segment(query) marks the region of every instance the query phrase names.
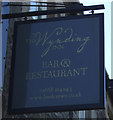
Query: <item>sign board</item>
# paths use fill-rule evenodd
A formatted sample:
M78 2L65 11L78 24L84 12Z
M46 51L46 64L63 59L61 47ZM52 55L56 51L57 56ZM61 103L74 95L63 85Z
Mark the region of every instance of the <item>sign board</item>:
M66 111L75 110L91 109L104 108L104 35L103 14L98 14L94 15L91 15L63 17L62 18L46 19L35 21L15 22L14 37L13 51L12 60L12 65L10 85L9 96L9 102L8 111L10 114L21 113L44 112Z

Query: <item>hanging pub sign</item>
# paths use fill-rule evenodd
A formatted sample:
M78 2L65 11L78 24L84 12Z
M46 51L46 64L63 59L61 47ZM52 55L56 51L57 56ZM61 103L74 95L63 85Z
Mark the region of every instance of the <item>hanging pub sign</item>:
M12 61L11 77L10 81L9 98L8 113L11 114L23 113L44 112L67 111L76 110L99 109L104 108L104 20L104 14L97 14L93 15L88 15L72 16L59 18L30 21L16 22L14 30L14 39Z

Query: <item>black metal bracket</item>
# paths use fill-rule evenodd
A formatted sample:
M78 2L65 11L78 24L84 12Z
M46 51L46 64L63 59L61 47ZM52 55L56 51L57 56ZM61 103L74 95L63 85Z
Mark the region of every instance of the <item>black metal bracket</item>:
M43 4L37 5L27 5L15 4L5 4L7 5L3 5L2 7L6 7L9 6L13 7L17 6L26 7L66 7L63 5L54 5L56 4L51 5L47 4L49 5L41 5Z
M49 10L40 11L28 12L19 13L9 14L4 14L2 15L2 19L9 19L13 18L26 17L33 16L48 15L53 14L68 13L76 13L90 10L94 11L95 10L105 9L104 6L105 5L100 5L86 6L81 5L83 4L78 4L76 5L74 7L74 5L70 7L67 7L63 9L59 9Z

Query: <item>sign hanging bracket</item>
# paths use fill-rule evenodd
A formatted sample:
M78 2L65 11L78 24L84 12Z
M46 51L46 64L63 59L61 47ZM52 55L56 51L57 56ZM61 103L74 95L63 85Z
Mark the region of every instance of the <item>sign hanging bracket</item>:
M69 13L77 13L85 11L92 10L92 14L94 14L94 10L97 10L104 9L104 5L103 4L101 5L85 6L84 6L81 4L77 5L75 5L75 7L72 6L60 9L48 10L39 11L27 12L18 13L8 14L4 14L2 15L2 19L9 19L14 18L27 17L34 16L47 15L54 14Z

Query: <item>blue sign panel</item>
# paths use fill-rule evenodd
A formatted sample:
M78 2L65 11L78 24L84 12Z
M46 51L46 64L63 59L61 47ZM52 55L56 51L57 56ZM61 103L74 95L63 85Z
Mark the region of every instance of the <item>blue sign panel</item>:
M10 85L9 100L9 106L8 113L17 113L40 112L65 111L75 110L104 108L104 35L103 14L95 14L97 15L92 15L78 16L58 18L42 20L34 21L20 22L16 22L15 24L14 43L12 61L12 68Z

